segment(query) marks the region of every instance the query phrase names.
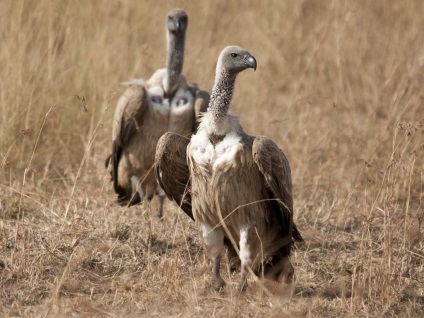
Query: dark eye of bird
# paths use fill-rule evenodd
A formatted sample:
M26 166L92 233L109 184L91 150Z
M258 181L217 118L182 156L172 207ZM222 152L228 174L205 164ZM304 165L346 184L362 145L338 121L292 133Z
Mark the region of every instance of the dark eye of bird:
M235 53L231 53L231 57L235 58L239 55Z
M177 106L181 106L187 103L188 101L189 100L185 97L181 97L183 98L178 99L177 104Z
M153 95L151 98L151 99L153 103L157 103L161 104L162 102L162 97L157 95Z

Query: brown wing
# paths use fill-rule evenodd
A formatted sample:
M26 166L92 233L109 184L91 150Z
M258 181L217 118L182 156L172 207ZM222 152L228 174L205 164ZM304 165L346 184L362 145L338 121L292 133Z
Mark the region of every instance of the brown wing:
M147 94L144 85L130 85L118 101L115 112L112 133L112 152L111 156L112 172L111 174L115 192L120 196L126 196L125 190L120 187L118 183L118 167L123 151L131 138L138 132L140 126L142 125L143 117L148 107Z
M175 133L167 132L158 140L155 159L155 173L157 181L164 191L170 200L174 200L189 217L194 220L191 204L190 183L190 175L189 168L187 164L186 150L190 140L185 137Z
M271 197L279 200L278 203L280 214L278 218L283 230L283 235L289 236L298 241L303 241L303 240L297 228L293 223L293 208L292 185L290 166L286 157L284 154L272 140L263 136L259 136L255 138L252 146L253 158L264 178L265 184L270 192Z
M197 130L199 123L199 119L202 114L206 113L208 106L210 98L210 96L208 92L201 90L197 90L195 94L194 111L195 112L193 128L193 132L194 134Z

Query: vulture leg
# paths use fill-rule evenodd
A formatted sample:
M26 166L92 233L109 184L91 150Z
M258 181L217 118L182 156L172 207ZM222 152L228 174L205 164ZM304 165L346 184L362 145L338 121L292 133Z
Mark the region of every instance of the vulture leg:
M164 197L159 195L157 195L155 194L152 199L150 204L152 211L153 218L157 220L161 220L163 216L163 207Z
M214 290L219 292L225 285L225 283L221 276L220 275L220 270L221 254L217 254L213 259L213 267L212 271L213 275L213 284Z
M153 197L151 205L153 209L153 217L160 220L163 216L163 206L164 200L166 195L163 190L158 184L156 190L156 195Z
M141 183L138 177L136 176L131 176L132 192L132 197L131 199L135 198L137 193L142 201L143 199L145 194L141 186Z
M224 244L227 248L227 256L230 268L230 272L233 273L240 271L240 260L238 255L230 240L226 238L224 240Z
M237 289L238 292L242 292L247 286L247 280L248 266L250 266L251 262L251 256L250 247L248 243L249 228L243 228L240 232L240 258L241 262L240 277L240 281L238 286Z
M203 238L206 246L206 250L209 257L213 262L212 275L213 286L216 291L220 291L225 285L224 281L220 275L220 269L221 255L224 248L224 231L221 227L213 229L212 227L207 224L201 224Z

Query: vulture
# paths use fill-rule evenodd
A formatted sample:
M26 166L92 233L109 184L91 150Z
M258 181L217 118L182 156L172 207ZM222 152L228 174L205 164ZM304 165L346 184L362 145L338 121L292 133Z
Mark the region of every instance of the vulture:
M164 132L171 131L189 137L197 127L196 119L200 113L206 111L209 99L209 93L199 90L195 84L189 83L182 73L184 57L185 36L188 23L187 13L181 9L173 9L168 12L166 19L167 39L167 47L166 68L157 70L147 81L140 79L134 79L124 83L128 87L118 101L114 116L112 132L112 153L106 161L106 165L111 167L111 177L114 189L118 196L118 204L130 206L138 203L146 197L152 201L152 209L155 217L162 218L163 202L165 195L155 179L154 170L155 151L157 142Z
M263 273L265 278L278 282L290 283L295 273L289 258L293 241L304 241L293 222L293 205L291 171L287 158L279 147L269 138L262 136L250 136L244 132L236 116L228 114L238 73L249 68L256 69L257 64L255 58L246 50L237 46L228 46L220 53L216 69L216 76L207 111L202 117L197 131L190 139L172 132L165 133L158 142L155 163L155 171L158 182L168 197L176 201L184 212L195 219L201 230L206 250L213 264L212 275L213 287L218 291L226 285L220 274L220 264L223 248L231 241L239 251L238 255L241 263L238 291L243 291L246 285L248 266L258 275Z

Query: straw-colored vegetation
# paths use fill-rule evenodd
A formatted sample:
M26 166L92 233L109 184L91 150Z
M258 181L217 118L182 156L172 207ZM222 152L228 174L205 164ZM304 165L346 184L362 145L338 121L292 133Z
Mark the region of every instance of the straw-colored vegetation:
M424 311L424 1L414 1L170 1L18 1L0 1L0 316L53 317L59 316L104 317L114 316L249 317L307 316L312 317L404 316L422 317ZM121 89L119 82L135 77L147 77L165 64L165 16L169 8L184 7L190 16L184 72L190 79L209 91L212 87L217 56L224 45L235 44L247 48L258 60L258 70L239 75L232 112L239 114L246 132L270 136L286 153L291 163L294 187L295 219L307 242L306 246L296 250L292 257L297 277L291 299L288 287L275 290L276 296L270 297L261 291L260 285L251 278L247 292L239 297L235 292L237 278L224 269L225 280L230 283L221 295L211 291L209 269L196 227L173 203L167 202L164 221L152 222L148 205L123 208L118 206L103 163L111 148L110 133L114 108Z

